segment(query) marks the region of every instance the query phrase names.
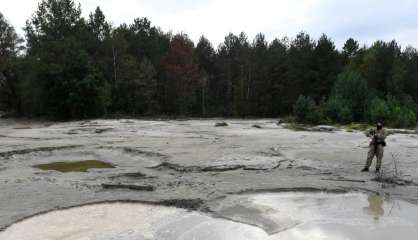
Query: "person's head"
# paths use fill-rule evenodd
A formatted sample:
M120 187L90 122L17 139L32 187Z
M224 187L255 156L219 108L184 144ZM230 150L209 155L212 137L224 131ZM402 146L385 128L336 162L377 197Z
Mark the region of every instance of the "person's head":
M379 123L378 121L376 125L377 129L382 129L383 128L383 124L380 120Z

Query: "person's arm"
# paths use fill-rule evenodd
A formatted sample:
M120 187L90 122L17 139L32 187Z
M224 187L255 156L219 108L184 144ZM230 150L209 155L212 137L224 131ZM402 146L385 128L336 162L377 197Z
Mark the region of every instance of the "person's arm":
M375 130L374 129L370 129L366 131L365 135L368 137L373 137L375 133Z

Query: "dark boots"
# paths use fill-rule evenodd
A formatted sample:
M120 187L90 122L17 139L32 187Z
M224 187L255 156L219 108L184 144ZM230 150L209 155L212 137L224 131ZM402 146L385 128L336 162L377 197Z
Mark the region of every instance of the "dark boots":
M363 168L361 172L369 172L369 168L367 167L364 168L364 170ZM375 172L376 174L380 172L380 168L376 168Z

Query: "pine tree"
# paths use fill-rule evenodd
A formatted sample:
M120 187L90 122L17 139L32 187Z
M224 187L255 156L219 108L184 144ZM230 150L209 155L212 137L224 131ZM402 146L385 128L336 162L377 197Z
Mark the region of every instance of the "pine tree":
M22 43L22 39L18 37L14 29L5 18L1 12L0 14L0 109L5 108L13 110L20 112L20 101L18 85L18 71L19 65L18 53L20 49L20 44Z
M102 74L90 61L84 40L86 31L86 24L84 20L81 16L81 7L75 5L74 0L43 0L39 5L37 10L30 20L27 21L26 29L28 53L28 58L34 59L32 67L34 71L32 81L39 85L42 90L41 97L42 95L41 104L45 106L45 112L42 114L48 114L58 118L73 118L95 116L103 114L106 110L107 97L103 95L108 93L106 83Z
M194 58L194 43L184 34L176 34L173 38L170 44L170 47L166 55L163 57L162 61L165 78L165 109L168 114L181 115L192 115L197 113L200 105L198 101L198 96L197 96L199 81L198 83L199 77L198 66Z

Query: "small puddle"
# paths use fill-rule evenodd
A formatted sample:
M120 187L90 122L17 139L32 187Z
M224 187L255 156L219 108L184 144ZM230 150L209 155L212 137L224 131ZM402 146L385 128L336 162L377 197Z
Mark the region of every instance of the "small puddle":
M0 234L0 240L47 240L51 239L84 240L143 240L147 239L172 240L298 240L306 239L311 240L368 240L372 239L387 240L400 239L404 240L415 239L418 234L418 206L403 201L387 199L381 196L358 193L337 194L317 193L269 193L238 196L232 197L223 202L217 214L224 218L215 218L209 215L177 208L135 203L112 203L91 205L56 211L30 218L13 225Z
M66 162L55 162L46 164L42 164L33 166L34 167L45 171L52 170L58 171L63 173L72 172L85 172L91 169L92 169L114 168L114 166L108 163L96 160L84 160L86 161Z

